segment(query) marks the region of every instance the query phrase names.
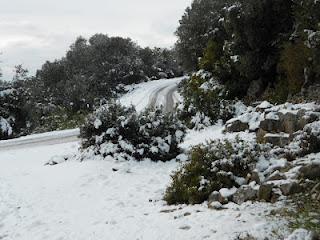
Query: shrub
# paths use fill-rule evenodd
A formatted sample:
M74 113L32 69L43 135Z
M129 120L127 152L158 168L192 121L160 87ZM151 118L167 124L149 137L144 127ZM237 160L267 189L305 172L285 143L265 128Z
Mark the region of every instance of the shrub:
M199 63L199 65L200 69L204 69L207 71L211 71L215 70L217 64L218 65L220 60L223 53L222 47L216 42L212 40L211 39L208 43L207 47L204 52L204 56L201 59Z
M251 145L237 139L233 141L214 141L206 145L201 145L193 148L190 153L190 162L187 163L179 170L172 175L172 181L170 185L167 189L164 198L168 204L197 204L207 200L210 194L214 191L218 191L222 188L231 188L234 186L238 187L243 184L248 173L252 170L257 158L257 153L259 149L258 145Z
M45 114L41 116L42 115L36 114L33 118L31 122L33 123L33 128L34 126L33 132L44 132L60 130L77 128L81 126L84 122L87 112L83 111L79 111L74 113L72 112L68 112L66 108L60 107L54 107L53 111L50 113ZM42 108L37 110L41 112ZM50 108L51 107L45 106L46 108ZM39 117L38 121L35 119Z
M8 138L12 137L12 128L11 126L7 120L0 116L0 140L8 139Z
M190 128L196 128L200 124L204 125L208 125L212 124L221 119L225 121L229 120L234 115L233 101L229 101L225 99L226 94L223 86L213 79L209 73L204 71L200 71L195 74L188 80L184 82L181 91L181 93L184 98L184 103L183 107L179 111L179 118L184 121L186 125Z
M274 103L282 103L286 102L289 96L292 96L300 92L305 82L306 82L307 74L306 70L309 64L309 60L311 55L310 50L305 46L303 42L298 42L296 43L286 43L281 53L280 60L278 66L279 78L275 85L274 89L267 89L265 95L268 100Z
M178 145L183 140L185 133L185 128L175 115L171 114L163 114L162 109L147 109L139 115L133 107L124 107L116 103L110 103L101 107L87 118L86 122L81 128L82 148L89 148L94 149L95 154L99 154L105 157L110 156L118 160L128 160L132 159L137 160L150 159L153 161L168 161L173 159L182 152Z

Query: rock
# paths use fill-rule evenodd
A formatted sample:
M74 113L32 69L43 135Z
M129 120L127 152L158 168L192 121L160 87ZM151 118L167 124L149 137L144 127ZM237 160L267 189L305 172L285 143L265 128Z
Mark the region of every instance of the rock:
M192 214L189 212L187 212L183 214L184 217L189 216Z
M285 175L285 174L282 173L278 170L276 171L269 176L266 180L267 181L272 181L281 180L285 180L287 179Z
M320 164L313 163L308 165L307 165L300 168L299 172L299 176L302 178L311 180L315 180L319 178L320 178Z
M232 195L233 195L231 190L227 189L221 189L220 192L215 191L209 195L208 202L209 204L213 202L218 202L222 204L227 204L229 201L229 199L232 199ZM221 193L226 193L225 195ZM230 195L229 193L230 191Z
M320 182L316 184L312 189L310 193L311 193L312 199L317 200L319 201L320 199Z
M179 227L179 229L184 230L190 230L191 228L191 227L187 225L182 225L184 226Z
M260 186L258 193L258 198L259 200L263 200L269 202L271 201L272 194L273 184L264 184Z
M314 117L314 115L310 116L312 115L306 115L306 110L304 109L300 109L297 114L298 119L297 120L297 126L298 130L302 130L307 124L316 120Z
M54 156L46 163L44 164L46 165L53 166L64 162L68 160L70 156L64 155L66 156Z
M224 209L222 204L220 202L216 201L214 202L212 202L208 204L208 208L216 210L219 210Z
M233 121L229 123L227 123L226 130L228 132L238 132L245 131L249 129L249 124L241 121L240 120L237 120Z
M320 194L320 182L318 183L312 188L311 193L318 193L319 192Z
M234 187L229 189L227 188L223 188L219 190L219 192L222 198L223 197L228 199L232 198L232 196L236 193L237 189L238 188Z
M264 137L267 133L266 131L260 128L259 128L256 133L256 138L258 143L264 143Z
M257 183L258 184L260 184L261 181L260 178L258 171L254 170L251 174L250 182L251 181L253 181Z
M262 121L261 120L259 127L261 129L267 132L276 133L281 132L282 128L281 130L281 122L279 120L271 119L266 119Z
M269 133L264 136L264 143L269 143L275 146L283 147L289 144L290 140L290 135L288 134L283 133L277 134L273 134Z
M283 113L279 113L280 120L281 124L281 130L286 133L291 134L292 134L297 131L300 130L299 127L298 121L299 121L298 115L290 112L288 112L284 114Z
M285 183L281 185L280 184L280 189L283 195L287 196L298 193L302 192L304 190L303 187L296 182L287 182L289 183Z
M212 192L209 196L208 201L209 203L214 202L215 202L219 201L220 195L220 193L216 191Z
M228 198L224 197L221 195L220 194L219 202L222 204L228 204L229 201Z
M252 188L253 187L246 185L244 185L240 187L233 196L233 201L238 204L241 204L247 201L251 200L255 200L257 197L258 190L257 192L257 190Z
M271 194L271 198L270 202L272 203L276 203L281 196L282 196L281 191L280 189L273 189Z

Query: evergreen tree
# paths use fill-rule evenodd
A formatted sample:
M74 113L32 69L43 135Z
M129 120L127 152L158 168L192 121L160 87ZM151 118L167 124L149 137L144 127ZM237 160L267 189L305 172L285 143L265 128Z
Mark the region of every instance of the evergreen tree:
M180 24L176 32L178 39L176 46L179 59L185 69L189 71L196 70L198 67L198 59L203 56L203 52L207 45L210 39L214 39L215 41L220 42L225 38L225 32L223 26L223 17L224 7L228 6L235 1L229 0L194 0L191 6L186 9L184 14L180 20Z

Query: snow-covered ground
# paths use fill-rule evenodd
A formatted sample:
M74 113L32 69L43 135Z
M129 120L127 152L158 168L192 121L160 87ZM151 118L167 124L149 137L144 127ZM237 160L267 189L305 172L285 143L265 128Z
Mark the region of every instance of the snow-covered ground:
M276 221L269 216L270 211L277 206L261 203L246 203L240 206L232 203L226 205L227 209L219 211L209 209L206 204L193 206L167 206L162 199L166 187L170 182L170 175L182 164L173 161L165 163L143 162L117 162L111 159L105 161L97 160L80 162L75 160L65 162L52 166L45 164L57 156L74 154L78 152L79 142L75 137L79 130L74 130L35 135L16 140L0 141L0 240L44 240L95 240L106 239L110 240L141 239L194 239L233 240L241 233L246 232L251 233L259 239L279 239L277 235L272 237L271 233L286 232L286 223L278 219ZM140 84L132 87L131 91L120 99L121 103L127 105L134 104L139 112L154 101L157 105L165 104L166 95L174 89L181 79L162 80ZM211 139L224 138L235 138L234 134L224 135L222 131L222 124L199 131L189 131L185 141L181 146L185 148ZM243 138L252 138L254 135L244 134ZM173 98L177 101L179 96L173 92ZM71 137L68 142L62 140Z
M53 166L44 165L55 155L71 154L77 152L78 146L77 142L46 146L38 146L17 150L0 150L0 239L11 240L42 240L61 239L65 240L112 239L211 239L216 240L233 239L241 232L247 231L259 237L268 236L271 231L281 229L281 224L265 217L271 209L268 204L245 204L240 206L233 204L228 205L228 209L221 211L209 210L206 205L188 206L167 206L162 200L163 193L170 180L170 174L179 167L179 163L174 162L164 163L140 162L88 161L84 162L70 161Z

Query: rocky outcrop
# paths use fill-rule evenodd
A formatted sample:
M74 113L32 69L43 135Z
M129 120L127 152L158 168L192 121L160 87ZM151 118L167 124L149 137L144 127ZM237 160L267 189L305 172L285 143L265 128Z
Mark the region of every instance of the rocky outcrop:
M234 119L229 120L226 125L226 131L231 132L238 132L245 131L256 132L256 139L258 143L268 143L259 145L258 149L254 149L259 152L259 158L243 182L239 183L235 192L232 196L225 197L221 192L213 192L209 199L209 203L217 202L223 205L231 201L240 204L247 201L256 200L268 202L272 203L291 195L303 193L307 194L311 194L313 199L320 199L320 184L316 184L320 179L320 154L313 156L309 153L316 153L320 152L320 108L312 103L310 104L296 104L298 105L287 104L275 106L267 102L264 102L255 107L249 107L245 113Z

